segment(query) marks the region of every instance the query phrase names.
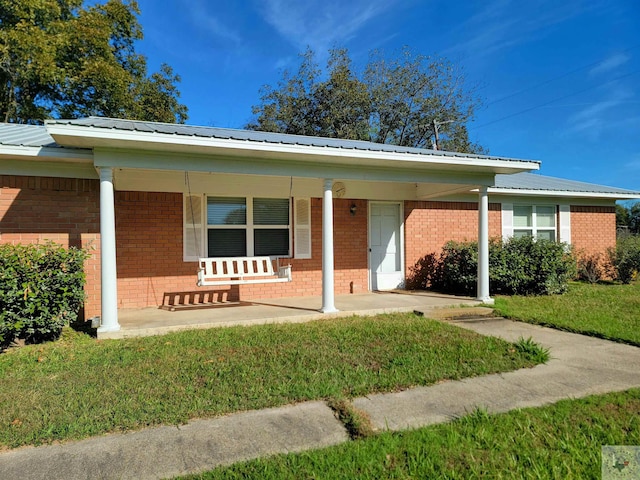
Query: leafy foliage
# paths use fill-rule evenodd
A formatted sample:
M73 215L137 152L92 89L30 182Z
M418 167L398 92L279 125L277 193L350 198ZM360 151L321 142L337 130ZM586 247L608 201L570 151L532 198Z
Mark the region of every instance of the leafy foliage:
M627 284L638 278L640 271L640 236L635 235L623 235L617 239L615 248L608 249L607 254L610 265L610 270L613 277L620 282Z
M285 71L277 87L265 86L261 93L261 102L253 107L255 119L247 125L248 129L283 133L368 141L422 148L429 147L437 141L439 149L475 153L485 152L483 148L470 142L466 128L480 102L473 90L464 85L464 77L459 69L445 59L413 54L410 50L404 49L398 58L389 60L380 52L373 52L363 74L358 75L354 70L346 48L330 49L326 70L326 79L321 79L321 70L316 62L314 51L308 50L302 54L298 70L295 74Z
M0 11L0 114L4 122L39 123L48 118L73 118L93 115L167 122L185 122L188 109L178 101L180 94L175 85L181 80L168 65L162 65L161 70L148 76L146 57L135 52L134 43L142 38L142 29L137 18L139 11L136 0L110 0L85 6L82 0L9 0L1 2Z
M616 224L618 228L623 228L629 231L627 233L636 234L640 234L640 202L637 202L628 206L629 207L619 204L616 205Z
M526 339L524 337L520 337L516 343L514 344L517 350L522 353L530 359L538 363L547 363L550 358L550 349L543 347L537 343L530 337Z
M0 245L0 349L7 346L16 338L23 338L29 343L33 343L56 338L64 326L75 320L85 295L83 288L85 281L83 264L87 256L86 252L75 248L65 249L58 245L51 243L44 245Z
M489 250L490 289L491 293L534 295L544 295L565 293L569 281L575 275L575 259L572 254L567 252L566 245L541 239L535 240L529 236L521 238L511 238L505 242L499 240L491 242ZM408 288L430 288L448 293L474 295L477 283L477 242L456 242L450 241L445 244L438 258L434 252L423 257L414 265L408 284Z

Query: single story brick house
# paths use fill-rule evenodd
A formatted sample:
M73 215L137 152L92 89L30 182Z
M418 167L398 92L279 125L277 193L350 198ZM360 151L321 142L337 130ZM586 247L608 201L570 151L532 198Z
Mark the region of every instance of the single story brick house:
M481 155L462 154L353 141L228 129L91 117L77 120L49 120L42 126L0 124L0 243L55 242L92 249L87 265L85 317L102 316L102 332L119 330L118 309L159 306L167 293L202 289L223 300L322 295L322 312L335 312L334 294L401 288L410 269L421 256L439 250L447 240L478 240L480 245L478 299L489 302L488 241L491 237L527 235L566 242L585 252L601 252L615 243L615 200L640 198L639 192L542 176L531 172L539 170L539 162ZM292 269L291 281L196 287L199 257L281 257Z

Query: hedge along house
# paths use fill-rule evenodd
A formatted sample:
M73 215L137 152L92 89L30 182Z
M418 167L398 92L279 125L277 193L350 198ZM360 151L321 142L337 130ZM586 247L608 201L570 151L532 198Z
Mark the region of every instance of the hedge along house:
M402 287L409 270L422 255L439 250L447 240L479 240L478 299L489 303L488 242L490 237L526 235L565 241L587 251L601 251L615 243L615 199L640 198L639 192L544 177L526 172L539 169L539 162L400 147L363 142L91 117L84 120L48 120L44 126L0 125L0 242L51 241L93 249L87 265L85 317L102 315L102 332L119 330L118 309L159 306L167 293L200 290L219 300L227 300L322 295L322 312L336 311L334 295ZM211 287L195 287L199 257L253 257L257 256L283 257L292 267L292 282L242 284Z

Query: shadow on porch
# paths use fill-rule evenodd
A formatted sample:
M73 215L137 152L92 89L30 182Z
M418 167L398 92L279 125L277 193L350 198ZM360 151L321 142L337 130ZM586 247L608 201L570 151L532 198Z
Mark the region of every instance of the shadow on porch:
M297 323L326 318L332 318L356 315L373 315L383 313L405 312L416 310L427 313L434 309L465 305L471 306L481 304L476 300L468 297L454 296L425 291L415 292L398 290L387 292L374 292L362 294L336 296L337 313L323 314L318 311L322 303L320 297L298 297L256 300L223 307L184 309L171 311L155 307L139 309L122 309L118 312L121 329L115 332L103 332L98 334L98 338L121 338L156 335L182 330L242 325L246 326L271 323Z

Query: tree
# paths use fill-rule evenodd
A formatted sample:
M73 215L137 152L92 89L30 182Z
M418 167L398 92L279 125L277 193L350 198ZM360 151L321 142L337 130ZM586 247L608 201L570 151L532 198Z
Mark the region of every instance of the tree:
M137 18L139 11L136 0L110 0L85 7L82 0L2 0L0 7L0 112L5 122L28 123L40 123L47 118L74 118L93 115L156 121L183 123L187 117L187 108L178 101L180 94L176 86L180 79L168 65L162 65L160 71L148 75L146 57L135 52L135 41L142 39L142 29Z
M297 74L293 75L286 71L276 87L264 86L261 92L261 102L252 109L255 119L247 125L248 129L361 140L423 148L438 144L439 149L482 154L484 149L470 141L466 124L473 119L474 112L480 103L473 90L465 86L464 77L458 69L445 59L435 59L415 54L405 48L399 58L388 60L379 52L373 52L362 76L354 73L347 49L337 48L329 51L325 80L321 80L314 52L309 49L303 54Z
M628 228L628 231L633 234L640 234L640 201L627 206L616 204L616 223L617 227Z

